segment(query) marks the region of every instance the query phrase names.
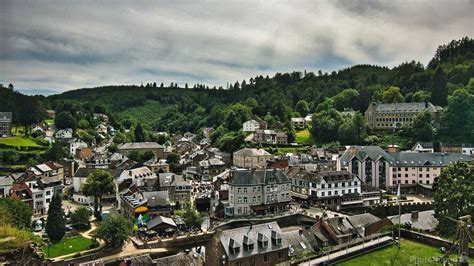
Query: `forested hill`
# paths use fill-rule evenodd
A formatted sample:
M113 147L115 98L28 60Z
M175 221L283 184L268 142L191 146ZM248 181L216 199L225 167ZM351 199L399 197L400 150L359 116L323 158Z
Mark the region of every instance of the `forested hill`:
M356 94L337 103L337 109L349 108L363 112L371 101L381 101L383 93L390 86L399 87L404 102L427 100L442 106L447 106L447 95L453 92L455 88L466 86L474 74L474 40L467 37L439 47L426 69L420 62L405 62L391 69L386 67L367 65L358 65L330 73L303 73L299 72L285 73L277 73L272 77L255 76L249 79L237 82L226 89L210 88L200 84L195 85L187 84L162 84L150 83L145 86L110 86L70 91L49 97L52 100L62 99L85 103L89 106L102 105L119 119L129 118L141 122L149 129L187 131L206 126L215 126L220 124L224 116L222 112L229 105L235 103L247 103L251 108L251 114L263 117L269 113L278 120L284 121L296 111L303 112L297 108L298 101L303 100L309 104L309 112L315 112L319 104L349 88L356 90Z

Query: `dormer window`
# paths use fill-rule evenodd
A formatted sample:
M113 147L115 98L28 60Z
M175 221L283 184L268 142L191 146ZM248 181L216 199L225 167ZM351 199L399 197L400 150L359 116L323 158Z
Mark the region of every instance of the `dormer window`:
M245 235L243 239L243 243L244 251L249 251L253 250L254 246L254 241L251 239L246 235Z
M238 254L240 250L240 244L234 240L235 239L230 238L229 243L229 251L233 254Z
M262 234L263 233L258 233L257 238L259 247L262 248L267 248L268 246L268 241L269 241L268 237Z
M272 242L273 244L280 245L281 243L281 237L280 233L276 232L278 231L272 230L271 233Z

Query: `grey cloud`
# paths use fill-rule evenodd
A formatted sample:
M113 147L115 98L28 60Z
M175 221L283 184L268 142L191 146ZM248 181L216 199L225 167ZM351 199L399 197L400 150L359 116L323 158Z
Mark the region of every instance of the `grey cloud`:
M13 82L17 87L32 90L36 88L59 91L112 84L136 84L153 81L166 83L175 82L182 84L205 83L218 86L255 76L295 70L330 71L356 64L380 64L392 66L408 60L419 60L426 64L438 45L454 39L474 35L473 18L469 12L473 10L473 1L348 1L247 1L141 1L137 2L113 1L11 1L0 1L0 68L1 72L0 83Z

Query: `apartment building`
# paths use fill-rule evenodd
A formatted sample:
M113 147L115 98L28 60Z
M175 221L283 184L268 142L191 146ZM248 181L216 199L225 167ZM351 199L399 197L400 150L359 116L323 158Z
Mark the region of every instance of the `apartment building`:
M416 116L423 111L427 111L431 113L435 126L439 126L442 107L436 106L429 102L398 103L378 103L372 102L369 106L365 113L365 116L368 126L374 129L390 129L406 127L411 127Z
M226 215L231 216L254 215L262 215L287 209L291 199L291 181L282 170L276 169L258 169L254 170L240 169L231 171L229 184L229 205L225 210Z

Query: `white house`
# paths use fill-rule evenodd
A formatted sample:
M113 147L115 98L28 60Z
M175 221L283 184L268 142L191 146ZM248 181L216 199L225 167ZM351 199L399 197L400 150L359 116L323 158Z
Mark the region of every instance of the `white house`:
M108 129L107 126L103 125L104 124L99 124L96 128L96 132L100 134L105 135L108 133Z
M249 120L243 123L243 131L246 132L254 132L258 129L260 129L260 124L255 120Z
M56 132L55 137L56 139L65 140L71 139L73 136L73 129L69 128L65 129L62 129Z
M76 152L76 150L80 148L84 148L88 147L87 143L84 142L84 141L77 139L75 139L69 143L69 153L71 156L75 156Z
M433 153L434 151L434 147L433 142L417 142L412 148L411 150L415 152L424 152Z

